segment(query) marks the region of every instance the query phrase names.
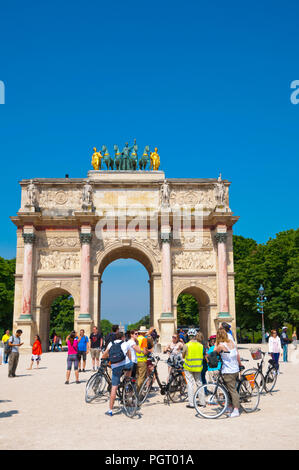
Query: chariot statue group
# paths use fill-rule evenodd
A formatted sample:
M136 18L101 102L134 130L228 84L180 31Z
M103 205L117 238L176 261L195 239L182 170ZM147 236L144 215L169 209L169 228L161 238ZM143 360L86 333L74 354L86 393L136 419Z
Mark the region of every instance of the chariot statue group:
M160 158L156 147L153 152L151 152L149 146L146 146L142 155L138 160L138 148L135 138L133 146L129 147L127 142L121 152L118 146L114 144L114 157L111 157L106 146L104 144L101 151L97 151L96 147L93 148L94 152L92 156L92 167L97 171L104 169L122 171L134 171L138 170L144 171L148 169L151 171L158 171L160 166Z

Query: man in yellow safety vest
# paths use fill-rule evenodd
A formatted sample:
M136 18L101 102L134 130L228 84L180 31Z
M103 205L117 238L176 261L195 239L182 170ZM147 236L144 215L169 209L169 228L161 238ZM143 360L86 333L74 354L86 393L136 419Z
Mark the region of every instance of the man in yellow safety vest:
M203 345L198 341L196 337L197 333L196 329L189 329L188 334L189 342L184 345L183 350L184 365L185 375L187 380L188 396L188 402L187 408L194 408L193 398L194 396L194 387L195 383L198 386L202 385L201 376L201 372L203 368L203 358L204 354L203 349ZM205 406L205 399L203 393L199 398L200 404L201 406Z
M146 377L147 373L147 358L148 348L147 350L148 343L146 337L145 339L145 335L147 332L147 328L143 326L141 326L139 331L138 332L138 336L137 338L138 344L141 349L141 353L136 352L137 360L137 370L136 374L137 380L137 390L139 391Z

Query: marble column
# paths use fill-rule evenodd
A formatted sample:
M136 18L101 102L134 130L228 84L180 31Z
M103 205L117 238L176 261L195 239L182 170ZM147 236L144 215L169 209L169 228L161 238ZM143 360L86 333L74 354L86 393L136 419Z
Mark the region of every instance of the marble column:
M80 296L81 302L79 319L86 318L90 319L90 254L92 235L91 233L82 233L82 231L80 235L81 247L81 283Z
M34 233L23 233L24 245L24 266L23 270L22 293L22 303L20 319L23 320L31 320L32 318L31 305L32 307L32 283L33 261L33 247L36 237Z
M171 279L172 275L171 258L171 231L162 233L161 232L162 251L162 316L173 316L172 309L172 287Z
M227 258L226 244L227 240L227 232L216 232L215 238L217 243L218 259L218 281L219 303L219 317L229 317L229 308L228 285Z

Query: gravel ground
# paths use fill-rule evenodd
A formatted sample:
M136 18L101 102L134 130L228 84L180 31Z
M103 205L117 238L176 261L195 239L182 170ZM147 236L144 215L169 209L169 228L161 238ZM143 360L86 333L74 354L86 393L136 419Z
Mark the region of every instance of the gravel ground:
M92 372L90 357L87 362L87 372L80 374L81 383L76 385L73 371L69 385L65 385L66 352L43 354L39 370L27 371L31 354L21 353L16 378L7 378L7 365L0 365L1 392L0 401L1 405L0 416L1 420L0 445L1 450L16 449L105 449L118 450L129 449L166 450L187 449L299 449L299 345L296 352L290 344L289 349L289 362L280 364L281 374L278 379L275 391L270 395L262 396L258 412L251 414L242 414L239 418L231 419L224 417L217 420L207 420L195 416L194 410L186 408L186 403L166 405L161 395L156 393L142 406L140 414L133 419L128 418L118 409L112 418L104 414L108 407L106 399L96 403L86 404L84 399L85 385ZM245 363L246 368L257 363L251 359L249 345L239 345L241 357L251 360ZM159 364L160 378L165 380L167 373L167 364L161 360Z

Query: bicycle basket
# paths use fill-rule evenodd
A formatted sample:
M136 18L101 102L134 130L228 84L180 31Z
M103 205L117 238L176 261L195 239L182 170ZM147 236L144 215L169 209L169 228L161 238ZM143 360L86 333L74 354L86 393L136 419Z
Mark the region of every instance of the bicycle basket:
M246 380L249 381L250 384L252 389L254 389L255 385L255 374L247 374L249 375L245 375Z
M251 355L254 360L260 360L262 357L262 353L261 349L251 349Z

